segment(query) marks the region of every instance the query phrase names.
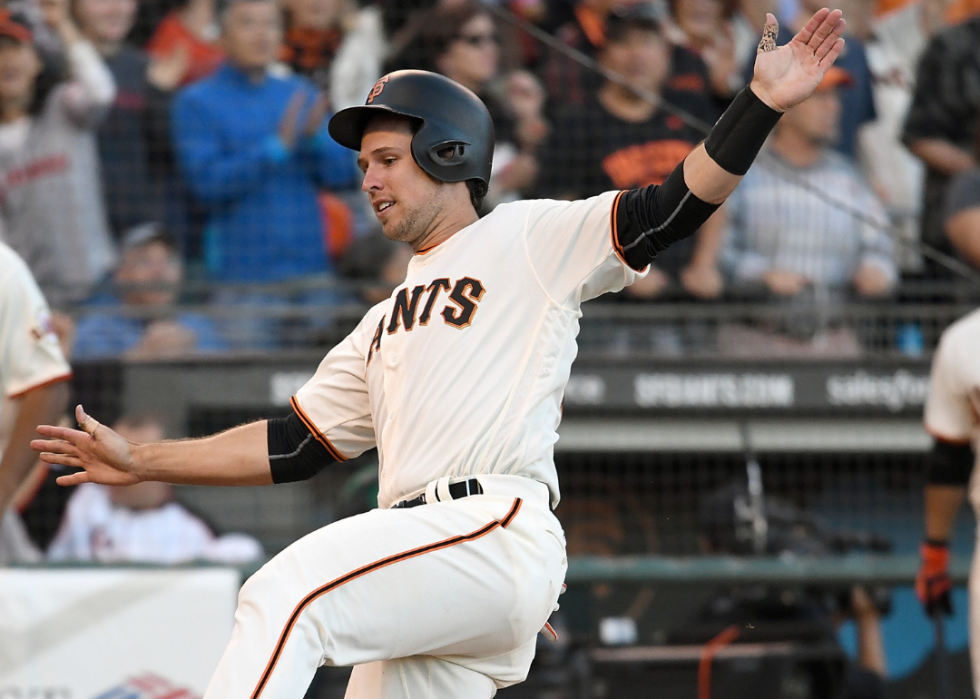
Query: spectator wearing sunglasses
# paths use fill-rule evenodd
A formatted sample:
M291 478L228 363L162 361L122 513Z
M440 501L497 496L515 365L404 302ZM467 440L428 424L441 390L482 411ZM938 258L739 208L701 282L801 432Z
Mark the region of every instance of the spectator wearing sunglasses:
M496 140L489 195L484 205L489 209L499 203L520 198L533 184L538 168L536 156L537 147L547 133L547 127L542 116L544 91L533 75L521 70L501 71L501 41L493 17L477 3L469 1L447 6L438 6L421 15L393 41L393 55L388 64L389 69L418 68L443 74L477 93L488 106L494 121Z

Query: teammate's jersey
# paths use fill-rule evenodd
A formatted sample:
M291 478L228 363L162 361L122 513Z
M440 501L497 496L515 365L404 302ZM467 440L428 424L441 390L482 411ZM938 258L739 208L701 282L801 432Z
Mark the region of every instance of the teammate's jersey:
M980 457L980 309L966 316L947 328L943 334L933 360L930 383L930 391L925 410L925 428L935 439L954 444L972 444L975 453ZM970 488L970 499L976 511L980 512L980 478L976 478L976 467Z
M0 242L0 455L6 442L15 414L10 402L32 389L53 382L70 378L71 370L62 353L56 336L51 327L49 307L25 263L14 251Z
M622 261L614 239L612 209L618 193L609 192L581 202L524 201L503 205L432 249L416 254L409 264L406 281L388 299L372 308L354 331L324 358L315 376L293 398L293 408L330 451L339 458L349 458L377 445L380 462L380 508L417 493L438 477L486 474L519 474L547 483L555 506L559 496L553 457L563 393L576 354L581 302L607 292L620 290L641 275Z

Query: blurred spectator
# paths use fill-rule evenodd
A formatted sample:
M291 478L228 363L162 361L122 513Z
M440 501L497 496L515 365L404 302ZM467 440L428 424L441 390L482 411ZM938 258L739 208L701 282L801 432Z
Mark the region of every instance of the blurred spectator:
M860 128L877 118L872 87L871 76L863 40L859 37L848 31L844 50L835 62L835 66L844 70L851 76L850 84L840 87L840 97L842 105L837 141L833 146L838 152L851 158L857 157L857 139ZM778 46L788 43L802 28L812 15L824 6L821 0L799 0L797 15L788 21L781 17L777 42ZM743 67L745 82L750 82L754 71L755 55L754 52Z
M746 83L741 69L754 53L754 46L744 42L736 42L736 28L732 22L737 6L736 0L672 0L670 4L674 23L670 28L677 43L685 45L699 55L707 65L710 82L708 86L723 107Z
M797 179L885 227L886 219L880 203L869 190L852 164L829 148L837 134L842 102L836 88L850 80L848 73L832 67L813 96L787 112L778 123L765 156L759 159L727 202L728 229L724 259L735 283L762 281L776 297L793 297L813 286L840 292L849 285L861 296L876 297L888 293L898 278L888 234L790 180Z
M388 44L383 31L381 12L376 5L368 5L346 16L344 38L333 60L330 81L331 106L335 112L350 106L363 104L365 97L382 73L382 64L388 53Z
M93 43L112 73L117 87L116 99L98 134L106 208L112 232L118 235L144 221L165 221L169 229L179 234L183 232L180 201L177 195L168 124L170 97L187 69L189 56L185 49L179 48L166 58L150 60L144 51L124 41L134 22L137 0L74 0L74 15L84 36Z
M947 252L952 251L943 226L943 198L951 177L977 166L976 147L980 102L980 16L950 27L937 34L929 41L918 67L913 98L905 124L903 139L913 153L922 160L926 168L921 227L921 242ZM925 269L930 276L948 276L950 272L928 260Z
M131 229L124 238L122 260L114 278L120 294L104 294L93 299L98 310L79 320L73 354L79 360L123 355L135 359L167 357L198 352L212 352L226 350L228 346L210 319L200 314L186 313L175 314L172 309L177 299L183 274L182 264L173 239L157 224L149 223Z
M579 0L574 7L574 19L557 31L557 37L574 49L594 58L602 48L606 39L606 22L610 14L617 13L632 15L644 12L660 20L668 16L664 0ZM582 66L574 59L551 49L543 66L543 77L549 108L558 108L563 105L582 105L601 87L604 78L598 73ZM674 45L671 51L667 86L678 92L708 93L710 84L709 71L704 61L686 46ZM706 133L712 124L706 124Z
M514 71L502 76L498 71L500 60L500 37L493 17L476 2L464 0L453 4L437 6L417 19L415 32L407 35L405 43L389 61L389 68L418 68L443 74L478 94L488 106L494 121L496 140L489 193L485 206L491 208L500 202L516 200L531 186L537 173L536 148L547 133L547 127L543 118L544 94L536 79L527 71Z
M980 270L980 168L974 168L956 175L952 180L946 193L944 213L945 229L949 239L956 251L975 269Z
M46 24L58 32L65 47L68 80L64 79L62 57L43 55L34 47L31 28L5 12L0 17L0 203L5 241L25 259L49 301L56 306L84 297L112 269L116 256L105 221L94 133L116 95L112 77L93 46L81 36L69 14L68 0L45 0L41 5Z
M278 52L281 29L278 8L273 0L232 0L222 17L223 41L229 60L213 75L179 92L173 107L173 131L179 162L193 192L208 208L206 261L211 278L222 281L248 282L279 281L333 271L326 253L322 222L317 201L317 187L344 187L354 184L357 172L352 155L331 140L326 130L327 100L317 95L309 81L300 77L277 77L268 71Z
M215 0L187 0L186 4L172 11L163 18L146 48L152 56L167 63L179 75L178 84L186 85L209 75L217 69L224 57L224 50L218 41L220 33L216 15Z
M279 58L297 73L310 78L319 89L329 95L330 89L330 70L333 59L339 49L343 36L342 22L343 18L344 0L284 0L283 4L286 14L286 31Z
M902 131L913 93L916 68L929 37L942 27L942 6L946 0L919 0L874 18L867 45L867 57L872 79L877 119L863 127L859 135L861 168L866 172L873 188L886 207L897 238L905 243L897 249L901 270L909 272L922 272L923 261L916 248L920 233L924 170L922 162L912 154L902 142Z
M587 198L612 189L627 189L661 183L702 139L704 133L623 85L608 80L582 107L566 107L557 115L551 137L542 150L542 173L538 191L544 196L567 199ZM638 5L633 10L613 13L606 24L606 40L597 57L603 67L626 77L638 89L657 95L709 125L718 115L708 95L677 91L664 86L668 78L671 47L661 30L659 18L648 12L649 6ZM648 275L627 290L632 297L652 298L666 289L670 276L678 276L685 291L701 298L713 298L721 292L721 277L715 265L724 217L718 212L704 225L697 236L681 241L660 255Z
M197 560L236 564L254 560L264 555L261 546L254 538L241 534L216 535L208 525L174 500L170 484L149 481L130 486L106 486L89 483L80 485L70 499L63 522L47 553L49 561L134 562L164 564L177 564ZM161 421L152 414L123 418L111 427L127 440L138 443L163 441L165 434Z

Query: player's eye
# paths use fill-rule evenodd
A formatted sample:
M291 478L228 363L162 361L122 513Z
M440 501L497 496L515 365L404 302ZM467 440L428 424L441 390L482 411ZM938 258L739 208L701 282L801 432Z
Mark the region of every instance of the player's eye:
M386 166L390 166L394 164L394 163L397 159L394 157L385 157L383 161Z

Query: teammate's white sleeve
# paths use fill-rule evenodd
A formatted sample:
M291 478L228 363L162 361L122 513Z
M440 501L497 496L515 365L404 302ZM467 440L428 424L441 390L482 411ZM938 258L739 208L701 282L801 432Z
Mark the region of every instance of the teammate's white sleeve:
M546 200L532 202L529 211L525 236L528 257L539 281L552 300L562 304L575 303L588 300L608 292L619 291L644 274L629 267L621 257L615 239L613 206L621 192L607 192L589 199L570 202Z
M371 344L364 334L369 319L373 317L370 312L354 331L326 355L312 379L299 390L292 400L294 410L316 437L336 459L343 460L357 456L377 444L366 383L366 348Z
M50 382L70 378L71 370L61 351L57 337L52 329L49 308L41 292L23 260L5 245L0 244L0 394L10 398L15 398L32 389Z
M939 440L952 443L969 443L977 428L978 418L970 401L969 392L970 383L964 375L965 368L976 361L976 347L964 347L957 339L964 336L951 335L948 331L942 337L932 362L929 393L926 404L924 421L927 432Z

